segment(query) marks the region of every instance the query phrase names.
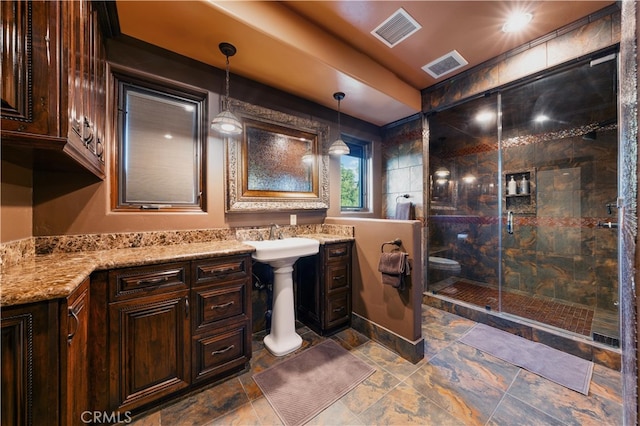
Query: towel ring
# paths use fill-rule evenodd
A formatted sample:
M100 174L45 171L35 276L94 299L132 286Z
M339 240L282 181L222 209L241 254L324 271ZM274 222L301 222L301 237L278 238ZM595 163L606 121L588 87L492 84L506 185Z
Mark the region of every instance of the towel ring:
M385 245L393 245L397 247L398 249L402 244L402 240L398 238L392 241L389 241L382 243L381 248L381 252L384 252L384 249Z

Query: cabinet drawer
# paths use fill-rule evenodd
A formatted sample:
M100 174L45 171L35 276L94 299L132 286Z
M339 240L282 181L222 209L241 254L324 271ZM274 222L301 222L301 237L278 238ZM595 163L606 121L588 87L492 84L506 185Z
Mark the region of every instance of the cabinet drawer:
M326 245L326 261L330 262L342 260L349 260L350 256L350 243L339 243L337 244L330 244Z
M226 319L242 316L241 320L248 320L249 317L246 311L247 289L246 281L223 286L214 286L204 289L192 290L195 297L196 308L195 323L195 329L203 328Z
M172 263L114 270L109 272L110 297L111 301L127 299L188 288L188 263Z
M346 291L327 298L327 302L325 314L326 328L332 327L342 323L348 323L350 316L351 310L349 293Z
M331 265L333 264L327 265L327 270L326 281L327 291L331 292L332 290L341 289L349 286L350 282L350 265L345 263Z
M250 336L247 326L248 322L245 322L233 329L214 334L204 337L194 338L194 346L193 350L194 358L193 382L216 376L236 367L242 367L245 363L249 361L250 347Z
M250 274L250 256L243 256L229 257L206 261L194 262L193 269L194 281L195 285L200 285L209 284L214 282L235 280L244 278Z

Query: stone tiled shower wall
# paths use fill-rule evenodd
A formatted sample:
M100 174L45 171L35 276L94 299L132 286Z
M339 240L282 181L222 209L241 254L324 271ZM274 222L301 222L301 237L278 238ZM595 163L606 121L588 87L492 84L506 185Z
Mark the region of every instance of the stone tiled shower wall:
M597 140L585 141L579 136L537 143L534 139L527 144L505 148L503 154L504 170L537 170L537 210L535 215L515 215L516 233L508 235L503 225L503 284L506 288L609 310L616 310L618 287L617 264L617 230L597 227L598 222L617 222L617 211L613 207L609 215L606 204L615 200L617 193L617 130L599 132ZM463 278L498 285L498 251L487 249L498 246L498 220L495 216L497 204L489 205L481 192L466 194L459 198L458 208L448 215L432 216L429 221L429 244L446 249L444 256L459 260ZM471 153L454 158L460 173L465 174L465 167L484 169L495 167L495 156L484 153ZM558 158L572 158L570 166L558 164ZM469 216L469 209L474 210L476 215Z
M396 201L400 195L409 194L408 201L412 202L415 206L416 219L424 219L423 200L423 168L422 121L419 116L414 119L386 129L382 144L383 166L383 177L382 210L384 218L391 218L395 217Z
M570 168L546 166L537 171L537 214L533 216L516 215L515 225L520 229L511 240L504 239L504 286L586 304L599 308L614 310L618 292L617 259L617 239L615 230L596 228L598 220L617 222L617 211L608 216L605 205L616 199L616 190L605 186L615 185L617 129L609 129L611 133L598 132L598 140L585 145L579 136L545 142L530 140L517 146L506 145L503 152L504 170L524 170L545 164L544 155L557 156L557 150L565 150L562 157L578 159ZM429 113L579 57L614 45L621 40L621 24L618 4L613 6L487 62L461 75L422 91L423 112ZM429 216L427 233L430 247L438 246L444 249L438 256L459 258L464 274L472 279L497 285L497 252L486 248L498 245L498 222L489 212L498 210L491 197L478 197L461 192L457 204L458 211L446 214L468 215L473 210L476 217ZM497 170L497 150L490 149L482 152L459 155L456 159L462 166L475 164ZM561 219L568 209L574 209L568 218ZM461 234L468 238L457 238Z
M609 310L617 311L618 289L617 229L597 227L598 222L609 222L618 223L616 208L607 209L607 203L615 203L617 195L617 128L599 132L596 140L587 140L577 136L550 142L506 149L504 155L506 165L515 162L524 162L523 166L537 168L537 214L535 218L524 217L520 224L520 232L527 232L517 240L505 238L504 283L507 287ZM568 159L564 164L558 164L558 159Z

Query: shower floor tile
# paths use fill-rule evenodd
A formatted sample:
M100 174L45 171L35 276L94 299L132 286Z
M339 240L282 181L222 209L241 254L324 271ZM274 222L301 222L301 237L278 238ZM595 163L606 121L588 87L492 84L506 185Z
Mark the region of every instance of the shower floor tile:
M550 300L508 292L504 291L502 295L502 311L579 334L591 337L592 325L594 314L594 310L580 306L571 305ZM457 281L452 284L437 291L439 294L465 302L498 311L498 290L487 286L478 285L463 281Z

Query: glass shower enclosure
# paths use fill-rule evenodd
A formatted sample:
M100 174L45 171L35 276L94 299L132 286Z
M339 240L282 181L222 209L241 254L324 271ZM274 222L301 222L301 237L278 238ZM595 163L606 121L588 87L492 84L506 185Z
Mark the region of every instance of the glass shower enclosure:
M613 346L619 346L618 279L618 230L617 205L618 193L617 58L615 52L604 52L597 57L563 66L510 86L437 112L429 117L429 178L427 292L487 310L513 315L521 319Z

